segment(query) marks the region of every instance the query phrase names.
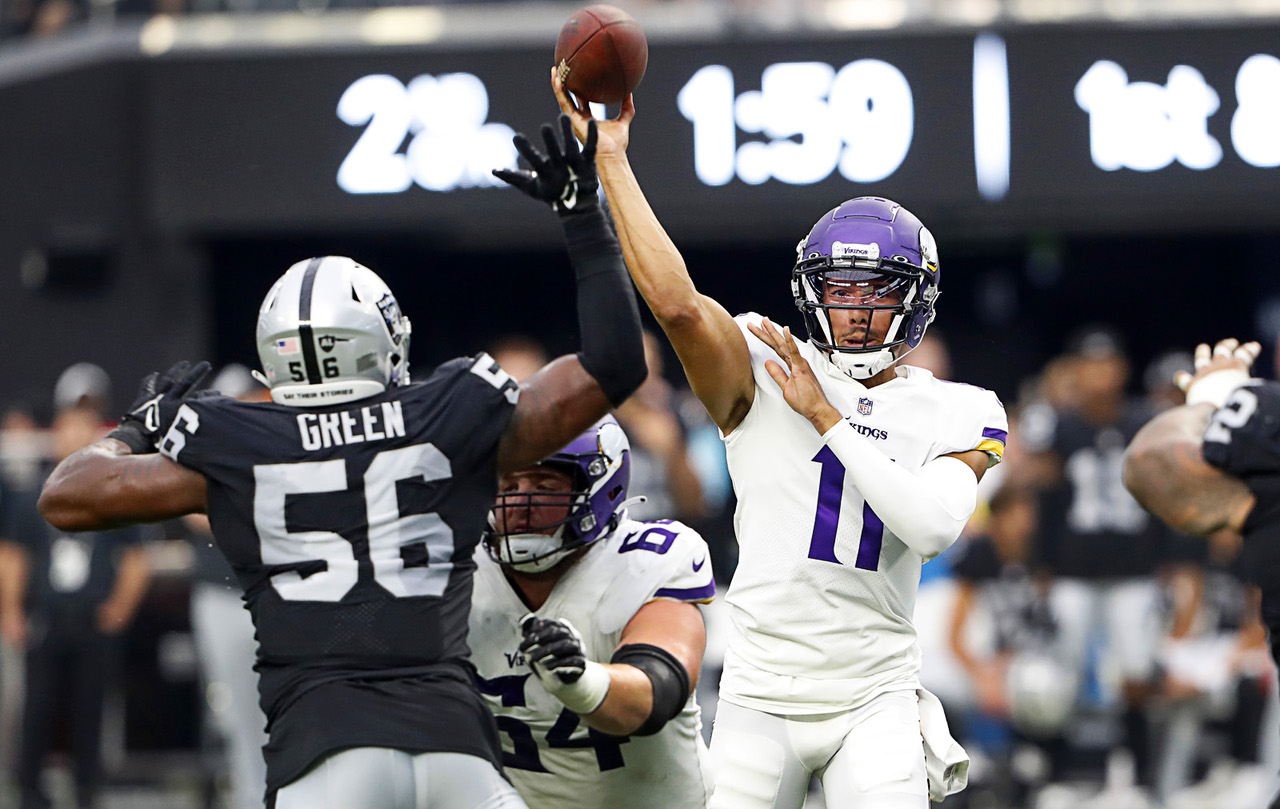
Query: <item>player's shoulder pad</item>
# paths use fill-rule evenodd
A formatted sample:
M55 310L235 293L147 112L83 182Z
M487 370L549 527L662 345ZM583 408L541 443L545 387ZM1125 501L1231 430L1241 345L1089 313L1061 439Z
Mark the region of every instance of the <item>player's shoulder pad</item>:
M488 390L496 391L514 405L518 400L520 391L519 386L515 379L505 372L489 354L482 352L469 357L458 357L440 364L422 384L427 387L434 387L438 385L462 385L481 392Z
M672 520L636 521L626 520L619 526L617 539L613 544L614 550L625 562L631 579L644 584L644 600L663 599L692 602L709 602L715 595L714 574L707 543L696 530L681 522Z
M939 454L977 450L985 451L989 457L989 466L994 465L1002 459L1009 431L1008 417L1003 404L993 391L973 385L937 379L935 383L939 397L937 401L944 405L945 418L941 422Z
M158 446L160 452L171 459L201 471L203 460L213 454L230 451L229 446L248 433L244 428L252 419L261 417L253 404L212 392L201 396L178 400L162 400L160 418L164 426ZM271 407L267 404L260 403L256 407Z
M1230 395L1224 405L1214 413L1203 435L1202 454L1207 462L1231 474L1246 478L1259 475L1275 475L1280 472L1280 382L1259 381L1241 386Z

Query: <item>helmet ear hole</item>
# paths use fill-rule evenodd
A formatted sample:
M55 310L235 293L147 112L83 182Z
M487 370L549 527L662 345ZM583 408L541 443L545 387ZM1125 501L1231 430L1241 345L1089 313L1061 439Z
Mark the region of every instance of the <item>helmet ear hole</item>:
M359 295L357 288L353 284L351 287L351 294L352 300L359 303L363 302Z

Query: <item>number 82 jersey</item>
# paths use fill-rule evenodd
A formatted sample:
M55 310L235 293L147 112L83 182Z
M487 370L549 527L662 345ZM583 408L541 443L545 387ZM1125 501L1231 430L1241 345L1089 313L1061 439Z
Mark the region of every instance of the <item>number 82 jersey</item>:
M710 791L699 709L692 693L682 712L651 737L615 737L590 728L542 687L518 649L521 640L520 619L530 611L483 547L478 550L469 639L482 693L496 716L504 747L503 760L507 775L531 809L704 809ZM695 530L673 521L640 522L624 519L612 534L595 542L561 578L536 616L568 619L582 635L588 660L609 662L630 619L652 599L704 604L714 597L715 587L707 546Z

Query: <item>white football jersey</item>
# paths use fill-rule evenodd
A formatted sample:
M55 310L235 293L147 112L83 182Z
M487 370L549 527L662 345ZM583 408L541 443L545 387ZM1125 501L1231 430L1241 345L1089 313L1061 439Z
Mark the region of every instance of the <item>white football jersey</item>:
M711 783L705 761L699 708L692 694L683 710L658 733L647 737L614 737L590 728L543 688L518 649L521 638L519 622L529 611L483 546L477 550L469 641L481 688L502 732L504 768L530 809L705 809ZM625 518L611 535L597 541L557 583L546 603L535 613L538 617L567 619L581 632L589 660L607 663L615 652L624 628L644 604L657 599L706 604L715 596L715 585L707 545L696 531L675 521L639 522Z
M752 408L725 440L728 465L738 500L734 523L741 557L726 598L734 629L728 646L720 693L725 700L752 709L785 714L816 714L856 707L882 691L917 688L920 653L911 619L923 560L888 529L846 477L844 468L808 420L793 411L764 366L776 353L748 332L746 322L760 323L761 317L753 313L736 318L749 346L756 388ZM836 369L816 347L798 340L799 351L808 359L830 402L861 435L901 466L914 471L941 455L977 449L988 452L994 465L1001 458L1008 427L1004 408L994 393L978 387L939 380L923 369L898 365L894 379L870 389Z

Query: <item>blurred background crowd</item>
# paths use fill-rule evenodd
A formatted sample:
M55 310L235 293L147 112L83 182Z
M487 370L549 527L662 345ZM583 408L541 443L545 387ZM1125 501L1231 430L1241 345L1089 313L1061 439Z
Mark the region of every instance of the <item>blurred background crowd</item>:
M944 701L955 729L974 759L970 789L947 800L946 807L1262 808L1280 781L1280 732L1276 676L1257 611L1257 593L1236 565L1240 537L1224 533L1206 541L1175 534L1147 516L1121 485L1122 451L1136 430L1156 412L1181 402L1171 376L1191 364L1189 353L1177 348L1136 366L1113 325L1083 325L1008 402L1012 426L1006 459L983 480L980 510L957 545L926 566L915 615L924 653L923 682ZM254 689L252 632L229 569L212 546L207 523L197 520L84 536L60 536L34 512L34 497L51 463L102 435L114 421L110 404L127 384L88 362L65 368L48 398L9 404L0 434L1 536L0 547L0 757L5 785L0 805L37 806L31 795L46 789L61 806L253 806L259 795L243 785L262 775L255 751L264 742ZM633 491L649 497L632 511L644 518L673 517L698 527L711 545L722 590L734 574L733 494L717 432L669 362L665 344L651 333L646 339L650 378L616 413L633 444ZM515 377L526 376L548 360L543 343L531 335L507 334L486 346ZM708 733L713 716L725 617L715 605L708 609L709 647L699 694ZM954 378L946 337L938 330L907 359L943 378ZM255 398L263 392L242 364L229 364L212 383L227 395Z
M973 762L969 790L946 800L947 809L1261 809L1280 784L1280 712L1255 593L1236 565L1239 537L1182 538L1148 517L1122 488L1121 454L1138 427L1181 397L1170 381L1198 341L1257 338L1273 353L1280 335L1280 0L640 0L622 3L648 30L652 54L632 133L631 160L701 289L735 313L753 310L798 327L788 283L796 243L821 213L847 197L882 192L919 214L938 239L942 270L938 323L906 362L997 391L1011 414L1006 460L984 477L980 510L957 545L926 565L916 609L925 685L940 697ZM262 720L255 704L252 629L206 524L192 521L83 536L58 535L35 512L35 496L51 464L109 430L145 372L183 358L213 360L224 394L260 397L252 377L256 304L282 270L307 255L348 254L386 278L413 323L416 367L487 349L517 378L573 346L573 287L552 215L489 183L489 170L514 160L509 138L555 115L545 76L557 29L578 4L355 0L0 0L0 456L0 808L37 809L46 793L58 809L241 809L260 804ZM683 519L708 539L723 592L734 572L733 497L720 441L661 336L649 338L649 382L616 413L631 438L637 515ZM709 733L723 642L721 611L712 604L700 700ZM1255 371L1278 376L1268 353Z

